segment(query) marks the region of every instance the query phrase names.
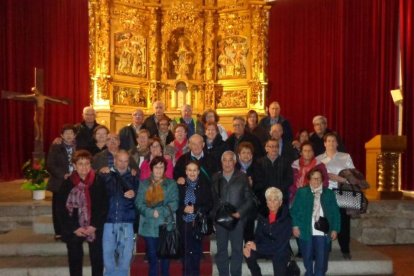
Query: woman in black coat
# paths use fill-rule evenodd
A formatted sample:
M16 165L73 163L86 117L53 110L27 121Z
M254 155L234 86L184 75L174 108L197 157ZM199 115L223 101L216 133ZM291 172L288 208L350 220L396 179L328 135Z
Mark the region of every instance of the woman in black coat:
M179 191L179 207L177 211L177 220L182 238L184 252L183 263L183 275L200 275L200 263L202 252L202 239L200 239L194 235L194 223L197 213L201 213L206 216L213 207L212 192L211 193L210 183L206 182L205 178L199 178L200 170L200 166L198 162L192 159L186 166L186 180L185 185L178 185Z
M222 137L219 132L219 129L217 124L213 122L206 123L204 140L205 144L204 148L204 152L208 153L209 155L213 157L216 164L221 164L221 157L224 151L228 150L227 144L223 141Z
M67 180L62 185L58 193L58 198L57 213L61 229L62 239L66 244L68 251L68 256L70 275L75 276L82 275L83 257L83 242L86 241L89 246L89 253L93 276L99 276L103 274L103 263L102 240L103 226L106 218L108 201L106 193L105 186L99 185L94 172L91 168L91 164L92 156L87 150L80 150L75 152L72 160L75 170Z

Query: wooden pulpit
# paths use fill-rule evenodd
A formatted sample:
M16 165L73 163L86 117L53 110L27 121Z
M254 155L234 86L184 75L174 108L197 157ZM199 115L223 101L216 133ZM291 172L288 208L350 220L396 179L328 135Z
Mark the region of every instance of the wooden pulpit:
M406 150L407 142L406 136L386 135L377 135L365 144L366 154L366 178L370 186L366 193L367 199L398 199L402 197L402 193L399 189L398 185L399 181L399 163L400 155Z

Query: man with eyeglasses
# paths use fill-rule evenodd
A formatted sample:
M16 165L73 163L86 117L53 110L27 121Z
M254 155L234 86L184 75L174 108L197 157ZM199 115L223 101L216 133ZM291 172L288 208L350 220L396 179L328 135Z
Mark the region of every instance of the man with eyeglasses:
M245 131L245 125L246 123L244 118L239 116L235 116L233 119L233 132L230 136L226 141L228 148L234 152L237 152L238 145L242 142L249 142L253 145L254 149L254 158L258 158L263 156L264 155L264 151L262 146L261 143L257 137L250 133Z
M124 127L119 131L120 143L120 148L128 151L132 149L137 146L137 139L136 141L138 131L141 129L144 121L144 112L140 109L136 109L132 114L132 121L129 125Z
M279 155L279 142L276 140L271 138L265 143L266 156L264 156L257 161L257 166L255 170L253 179L255 184L254 191L261 203L261 209L266 207L265 191L270 187L275 187L281 190L283 194L283 203L288 205L289 193L289 188L293 181L293 171L288 160L284 157Z

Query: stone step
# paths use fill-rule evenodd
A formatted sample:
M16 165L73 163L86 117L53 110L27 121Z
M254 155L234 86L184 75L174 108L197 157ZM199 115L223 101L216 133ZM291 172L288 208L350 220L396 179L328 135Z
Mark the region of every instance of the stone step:
M66 256L45 256L17 257L0 257L0 275L9 276L69 276L69 270ZM83 275L87 276L91 275L91 270L89 260L87 256L84 259Z
M42 216L38 216L33 219L33 232L37 234L47 234L54 235L54 231L52 217L51 215L40 215Z

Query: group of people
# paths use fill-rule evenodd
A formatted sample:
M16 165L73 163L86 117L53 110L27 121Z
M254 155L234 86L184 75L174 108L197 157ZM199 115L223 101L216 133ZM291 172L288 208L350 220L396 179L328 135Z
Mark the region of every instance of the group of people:
M285 275L287 264L292 254L289 242L293 235L297 240L306 270L306 275L326 275L331 240L338 238L344 258L350 259L350 216L338 206L332 189L345 180L337 175L341 170L354 167L350 155L346 153L339 137L327 128L327 119L319 115L313 119L314 130L312 134L302 129L294 139L289 121L280 115L280 103L272 102L268 109L269 115L261 120L255 110L249 111L245 117L235 116L232 121L232 131L226 130L219 122L219 117L215 110L207 110L198 118L193 115L191 105L183 105L180 118L170 119L165 113L164 103L157 101L153 104L154 114L145 118L142 109L133 111L131 124L121 129L118 134L110 132L108 128L95 122L96 115L93 107L84 107L83 120L79 125L63 125L60 137L55 139L48 154L47 165L50 176L48 189L53 192L52 207L55 238L64 241L67 245L70 275L82 275L83 241L88 243L93 275L128 275L134 249L135 233L144 239L150 275L169 275L169 259L159 257L157 250L160 241L159 226L174 219L181 234L183 275L200 275L200 264L202 257L202 236L195 234L195 221L198 215L211 218L214 222L217 247L215 261L220 275L241 275L243 257L253 275L261 275L258 258L272 259L275 275ZM217 211L225 202L234 208L230 215L238 221L231 229L223 226L214 221ZM319 228L327 220L327 228ZM229 242L231 246L230 258L228 250Z

